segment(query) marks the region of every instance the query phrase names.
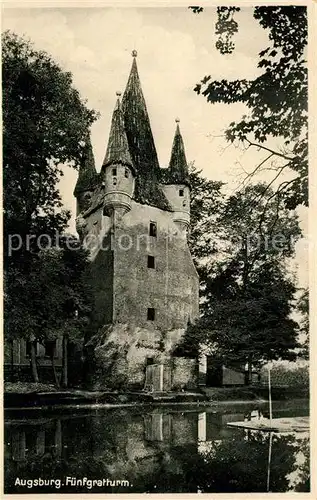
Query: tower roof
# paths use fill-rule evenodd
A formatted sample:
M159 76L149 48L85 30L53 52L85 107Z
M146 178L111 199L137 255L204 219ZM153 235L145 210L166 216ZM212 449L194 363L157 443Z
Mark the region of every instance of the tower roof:
M115 108L113 113L109 138L106 154L103 163L103 167L112 164L121 164L126 165L130 167L135 170L131 157L126 133L124 123L124 119L121 107L120 98L121 94L117 92L117 96L118 96Z
M165 210L170 208L168 201L159 186L160 170L158 159L150 123L148 112L142 90L136 62L137 53L134 49L132 53L133 59L132 65L126 88L122 100L122 108L124 119L125 128L132 160L137 172L134 197L137 202L149 204Z
M132 158L138 171L146 175L152 174L159 170L159 166L158 159L153 137L146 105L142 90L137 67L136 58L136 51L132 51L133 60L128 82L122 100L122 108L124 116L125 126Z
M168 174L167 183L180 184L189 184L189 179L188 168L183 140L180 130L179 123L179 119L176 119L176 129L174 138L172 148L171 156L168 169Z
M98 175L96 171L94 157L90 138L89 134L86 139L85 144L83 148L82 158L79 170L79 173L76 185L74 191L74 196L78 197L77 196L81 193L94 190L98 182Z

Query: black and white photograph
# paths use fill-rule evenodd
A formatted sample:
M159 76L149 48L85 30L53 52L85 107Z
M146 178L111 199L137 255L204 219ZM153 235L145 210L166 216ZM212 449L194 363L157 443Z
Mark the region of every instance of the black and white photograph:
M303 2L221 3L203 1L200 5L174 3L146 4L23 3L2 5L2 20L3 270L4 333L3 338L3 492L6 496L50 494L54 499L62 495L157 494L256 494L297 493L312 498L310 423L310 299L311 295L309 202L308 151L310 124L310 35L312 6Z

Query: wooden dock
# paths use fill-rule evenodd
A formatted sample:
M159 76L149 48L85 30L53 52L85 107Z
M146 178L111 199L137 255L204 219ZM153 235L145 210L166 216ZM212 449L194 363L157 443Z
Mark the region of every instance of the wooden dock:
M237 427L246 429L263 431L286 432L305 432L309 431L309 417L287 417L285 418L273 418L270 422L270 419L257 419L244 421L234 422L228 422L227 425L231 427Z

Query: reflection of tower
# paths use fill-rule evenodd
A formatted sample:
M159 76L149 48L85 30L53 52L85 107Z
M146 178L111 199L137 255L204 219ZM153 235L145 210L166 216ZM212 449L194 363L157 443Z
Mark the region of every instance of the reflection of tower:
M62 453L62 432L61 421L59 418L56 422L55 433L55 457L60 458Z
M18 428L16 429L12 428L11 449L11 454L12 460L17 462L26 460L26 436L25 431Z
M46 453L50 453L56 458L60 458L62 453L62 432L61 419L51 421L47 421L47 425L34 427L33 425L15 426L10 426L10 447L11 451L10 455L12 460L18 462L26 460L31 456L41 458Z
M198 440L199 442L203 441L202 442L206 441L206 412L203 412L198 414Z
M154 412L155 413L147 414L144 418L145 441L169 441L171 437L171 414L166 414Z
M45 454L45 430L43 429L38 429L36 433L36 452L39 457L40 457Z
M190 444L197 443L198 431L198 425L197 421L198 417L196 412L187 412L181 413L177 412L172 415L172 441L174 445L185 445Z

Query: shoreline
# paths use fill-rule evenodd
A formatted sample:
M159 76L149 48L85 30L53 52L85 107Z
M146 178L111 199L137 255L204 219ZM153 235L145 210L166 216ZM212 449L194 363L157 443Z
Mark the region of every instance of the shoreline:
M256 388L237 387L233 388L205 388L198 392L151 393L138 391L133 392L97 391L78 390L80 389L46 392L4 392L4 413L23 411L42 411L63 409L68 410L108 408L129 408L147 406L182 406L186 405L199 407L207 406L243 404L264 405L268 403L267 388ZM272 390L272 401L284 401L289 403L295 400L305 400L309 403L309 394L308 390L289 388Z

